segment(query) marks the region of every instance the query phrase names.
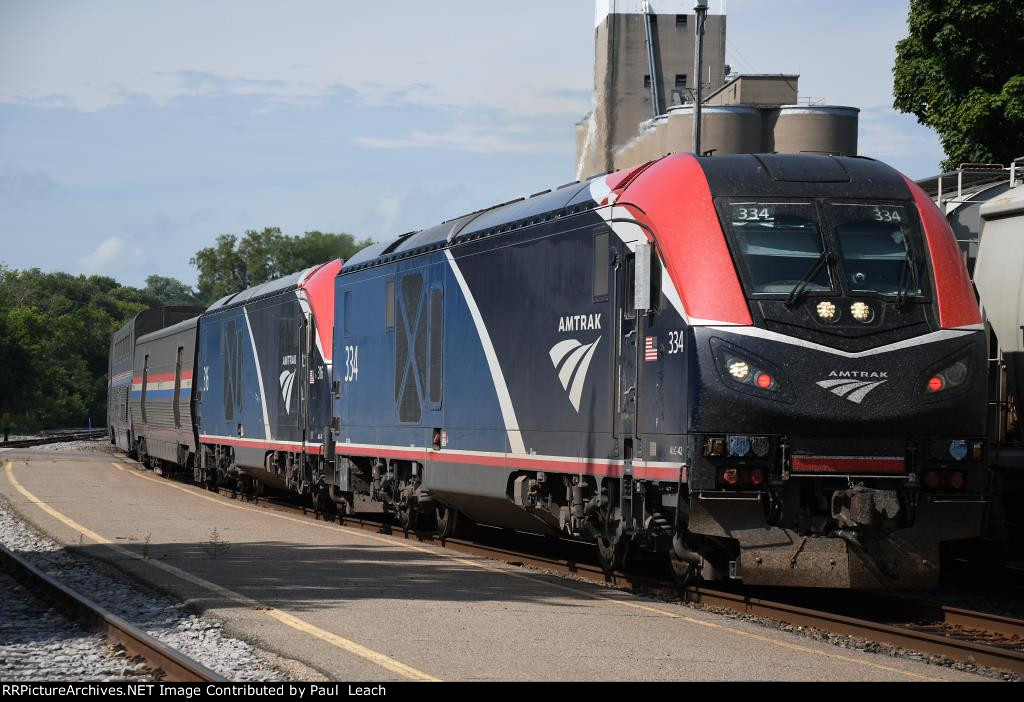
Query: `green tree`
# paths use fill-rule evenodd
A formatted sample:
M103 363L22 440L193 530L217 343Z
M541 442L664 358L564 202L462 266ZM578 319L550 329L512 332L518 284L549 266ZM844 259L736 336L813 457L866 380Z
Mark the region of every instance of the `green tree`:
M102 426L106 413L106 387L110 338L115 330L141 310L160 303L157 299L138 289L121 286L111 278L100 276L73 276L63 273L44 273L36 269L16 271L0 266L0 411L11 411L19 428L83 426L90 418L95 426Z
M124 285L107 276L75 276L64 273L45 273L38 269L13 270L0 263L0 412L11 411L18 429L54 428L82 426L90 419L98 428L105 424L110 341L113 333L145 308L169 304L204 304L224 295L339 257L347 258L370 241L356 242L352 235L315 232L296 237L285 236L277 229L248 232L240 239L230 235L219 236L214 246L198 252L192 262L200 269L199 294L175 278L148 276L144 290Z
M902 112L914 114L919 122L935 130L939 136L947 158L942 165L943 170L952 170L962 163L1007 163L1024 154L1024 3L1020 0L911 0L908 20L909 36L898 43L894 75L894 107Z
M336 234L313 231L300 236L285 236L279 228L266 228L261 231L248 230L241 239L234 235L226 234L218 236L214 246L202 249L190 261L198 270L198 297L208 304L225 296L337 258L347 259L373 242L368 239L358 241L350 234Z
M146 277L146 284L143 293L156 299L163 305L188 305L203 306L193 289L175 278L153 275Z

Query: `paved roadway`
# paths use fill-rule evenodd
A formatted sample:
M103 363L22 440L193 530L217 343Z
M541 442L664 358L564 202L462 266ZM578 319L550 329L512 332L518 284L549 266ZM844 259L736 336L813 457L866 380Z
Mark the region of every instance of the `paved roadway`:
M798 680L981 680L976 676L912 661L848 650L714 614L458 554L404 540L254 507L152 475L128 460L106 454L29 450L0 452L0 492L22 516L62 543L74 544L225 621L226 631L341 680Z

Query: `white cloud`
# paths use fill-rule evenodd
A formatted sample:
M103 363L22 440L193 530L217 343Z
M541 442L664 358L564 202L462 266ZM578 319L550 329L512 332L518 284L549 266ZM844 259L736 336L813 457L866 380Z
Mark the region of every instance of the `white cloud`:
M944 154L937 135L932 131L918 124L915 117L897 112L891 108L883 106L863 108L860 114L859 154L887 162L913 178L921 178L937 173Z
M95 273L107 271L109 265L118 259L125 247L125 243L120 237L112 237L106 239L98 245L93 252L81 258L79 262L82 270L87 273Z
M354 142L367 148L386 149L427 148L452 150L483 154L564 151L569 153L573 145L563 140L546 141L538 138L534 132L525 126L504 126L462 124L445 131L430 132L422 130L414 130L405 136L393 138L355 137Z
M228 0L214 4L193 0L171 3L142 3L113 0L94 0L86 3L61 0L0 4L0 101L39 104L67 104L86 111L97 111L140 95L159 103L184 95L232 94L258 95L285 102L316 101L346 86L370 103L470 107L489 106L519 114L565 114L585 113L592 80L592 0L552 3L542 0L523 0L515 5L438 0L431 2L354 3L319 0L285 3L262 0Z

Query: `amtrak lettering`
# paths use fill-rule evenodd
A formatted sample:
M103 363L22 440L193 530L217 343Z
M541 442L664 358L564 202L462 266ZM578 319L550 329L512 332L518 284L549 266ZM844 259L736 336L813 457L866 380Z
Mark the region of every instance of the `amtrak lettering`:
M566 316L560 317L558 329L559 333L584 331L601 330L601 313L591 314Z
M839 397L858 405L862 403L868 394L889 381L888 372L842 371L832 371L829 375L829 379L815 383L820 387Z

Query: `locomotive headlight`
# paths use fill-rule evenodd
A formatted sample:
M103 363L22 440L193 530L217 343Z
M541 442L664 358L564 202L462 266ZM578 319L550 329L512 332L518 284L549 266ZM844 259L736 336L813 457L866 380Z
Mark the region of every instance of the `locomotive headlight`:
M820 319L824 321L830 322L835 320L837 315L838 310L835 304L829 301L823 301L816 306L817 313Z
M741 349L729 347L721 339L711 338L711 344L715 359L715 366L721 378L726 384L740 391L749 390L762 396L767 393L780 398L784 391L784 387L777 370L768 362Z
M731 376L740 381L745 381L750 375L750 367L746 362L739 360L731 359L728 363L728 369Z
M868 323L873 320L874 314L870 306L862 302L857 302L852 305L850 310L852 316L857 322Z
M930 373L926 384L927 392L933 395L961 387L967 382L969 375L968 359L964 358Z
M950 386L959 386L966 380L968 373L966 365L962 362L957 362L951 366L943 373Z

